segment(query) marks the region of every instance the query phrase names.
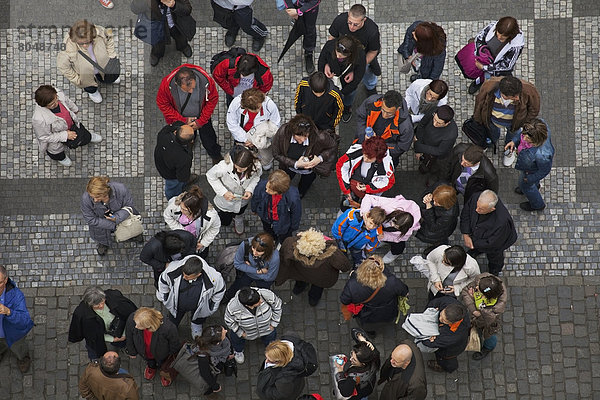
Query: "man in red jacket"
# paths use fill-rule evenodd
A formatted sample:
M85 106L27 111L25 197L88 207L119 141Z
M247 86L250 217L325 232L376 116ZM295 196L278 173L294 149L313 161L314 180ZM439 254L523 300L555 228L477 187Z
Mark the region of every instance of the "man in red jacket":
M222 160L221 147L217 141L216 134L212 124L211 117L218 101L218 94L215 83L208 73L200 67L192 64L184 64L176 68L163 78L157 93L157 104L164 116L167 124L171 124L176 121L180 121L192 127L199 135L204 147L215 164Z
M242 94L244 90L251 88L257 88L266 95L273 86L273 77L269 66L258 56L254 54L248 53L238 56L235 60L227 58L217 64L213 72L213 77L217 84L223 89L226 94L226 98L227 106L229 106L235 96Z

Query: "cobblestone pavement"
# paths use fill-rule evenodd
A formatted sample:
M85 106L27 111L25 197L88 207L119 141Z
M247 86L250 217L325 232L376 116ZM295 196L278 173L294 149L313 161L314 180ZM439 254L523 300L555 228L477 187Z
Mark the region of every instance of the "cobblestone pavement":
M152 156L156 132L165 124L154 100L161 77L186 59L172 49L154 70L149 67L149 47L132 37L129 0L115 0L114 10L103 10L96 0L33 2L0 1L0 158L0 260L26 295L35 326L28 338L34 363L29 374L19 374L14 357L5 357L0 364L0 388L7 399L77 399L77 380L88 359L83 344L67 344L69 318L87 285L119 288L139 306L161 307L154 296L150 269L138 260L141 245L129 243L115 245L103 259L97 256L79 211L79 198L90 175L106 174L128 186L143 214L148 237L162 228L163 184L154 167ZM536 84L542 96L542 116L548 121L557 152L552 172L541 187L548 206L543 213L525 213L517 207L522 198L512 192L518 178L515 170L499 166L500 155L492 157L502 181L500 195L515 220L520 240L509 250L504 274L511 293L499 345L490 357L478 363L463 353L458 371L448 375L428 372L429 399L599 399L600 395L600 343L598 335L600 234L598 167L600 96L598 60L599 46L600 2L591 0L460 1L371 0L363 3L381 28L383 48L380 58L384 73L377 88L381 94L392 87L403 92L408 85L407 76L398 77L395 53L408 25L416 19L431 19L444 27L448 37L448 56L442 78L450 84L449 97L459 123L470 115L475 100L466 93L467 85L452 57L483 25L508 13L517 18L525 34L526 45L515 74ZM81 18L116 27L116 46L125 70L121 85L99 89L106 101L96 105L56 72L56 50L74 20ZM292 297L288 283L274 289L286 302L280 333L294 331L317 346L321 370L307 379L307 390L331 399L327 355L350 350L349 324L340 319L338 297L346 276L326 293L317 308L308 307L306 294ZM75 165L66 169L40 156L31 126L34 89L47 82L61 88L82 108L82 120L92 131L104 135L104 142L69 152ZM276 80L271 95L286 120L292 116L294 87L303 75L301 44L296 44L279 64L275 62L291 24L270 0L255 5L256 16L268 26L271 34L260 54L271 66ZM337 211L339 194L335 178L319 179L304 200L302 227L315 226L327 232ZM191 62L208 68L209 57L223 49L223 30L212 22L208 0L192 0L198 27ZM225 390L210 399L255 399L254 384L263 349L262 344L250 343L237 378L219 378ZM135 376L144 399L201 399L182 379L168 389L142 378L143 364L138 360L124 360L124 366ZM423 244L411 238L404 255L389 267L410 286L412 310L420 311L426 303L425 281L408 265L408 260L423 249ZM392 192L417 200L424 187L411 151L402 158L396 173L397 183ZM318 49L325 42L330 21L355 2L323 1L318 22ZM388 326L374 340L384 358L406 334L397 326ZM221 143L227 149L232 143L224 124L225 106L221 99L213 118ZM224 229L212 247L209 263L225 243L238 238L229 227ZM194 169L203 174L211 161L198 145ZM344 152L354 133L353 121L340 127ZM247 215L250 233L261 228L256 217ZM250 40L241 32L236 45L250 48ZM189 319L181 324L181 337L189 337ZM366 96L361 88L357 102ZM205 180L200 186L211 192ZM461 243L457 232L452 242Z

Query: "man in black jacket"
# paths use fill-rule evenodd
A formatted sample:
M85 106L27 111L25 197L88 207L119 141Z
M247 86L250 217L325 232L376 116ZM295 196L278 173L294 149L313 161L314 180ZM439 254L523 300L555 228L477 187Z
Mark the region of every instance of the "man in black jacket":
M433 299L427 306L429 308L436 308L440 311L439 316L439 334L420 342L425 346L439 349L435 351L436 360L428 360L427 366L437 372L452 372L458 369L458 363L457 356L461 354L465 349L468 343L470 330L470 322L469 315L465 307L455 298L451 296L441 296L443 297Z
M165 194L168 200L182 193L185 185L191 183L197 179L197 175L191 173L191 168L193 156L193 149L194 129L190 126L178 121L166 126L157 134L157 142L154 153L154 159L156 167L159 173L165 180Z
M504 251L516 242L518 236L511 216L496 194L489 189L479 193L475 193L466 201L461 214L460 227L466 247L471 250L467 253L473 257L485 252L488 259L488 272L497 276L504 266Z
M427 395L427 384L423 359L421 352L415 344L413 340L407 339L397 346L392 352L390 356L383 364L380 374L379 385L386 382L379 395L379 400L396 400L405 398L417 400L424 400Z
M312 74L308 77L301 80L297 87L294 104L295 104L296 113L305 115L311 118L319 130L334 130L341 118L344 108L340 93L323 72L317 71Z
M433 115L424 117L417 126L415 130L414 145L415 157L420 161L419 170L422 174L432 174L437 182L439 171L438 162L449 156L458 135L458 129L454 119L454 111L449 105L441 105Z
M452 154L448 160L446 175L444 180L452 183L457 191L464 195L464 203L466 204L473 193L480 192L487 189L491 190L497 193L499 184L497 173L495 168L489 159L484 154L483 149L473 144L461 143L454 147Z

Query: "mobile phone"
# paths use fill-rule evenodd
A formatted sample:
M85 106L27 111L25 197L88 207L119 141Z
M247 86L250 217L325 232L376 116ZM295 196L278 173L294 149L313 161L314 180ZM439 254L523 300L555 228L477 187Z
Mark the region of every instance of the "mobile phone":
M104 216L107 217L112 217L112 213L111 210L107 210L104 212Z
M451 287L447 286L446 285L443 289L444 292L451 292L453 289Z

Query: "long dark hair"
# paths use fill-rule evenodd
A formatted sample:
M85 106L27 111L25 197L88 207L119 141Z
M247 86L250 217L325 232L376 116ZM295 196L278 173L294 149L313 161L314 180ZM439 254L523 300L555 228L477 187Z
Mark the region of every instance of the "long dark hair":
M194 339L198 347L198 352L205 354L207 354L211 347L221 342L222 338L223 326L219 325L210 325L203 328L201 336L196 336Z
M356 65L358 58L359 53L359 49L362 48L362 44L353 36L347 35L338 37L335 41L335 44L333 52L333 58L337 59L336 49L342 53L347 56L345 61L350 63Z
M404 236L413 225L414 223L414 217L409 213L399 209L393 211L386 215L384 222L391 222L391 223L396 231L400 232L401 236Z
M417 51L425 56L434 56L442 53L446 46L446 35L442 27L432 22L423 22L418 24L414 31L416 38L416 45Z

